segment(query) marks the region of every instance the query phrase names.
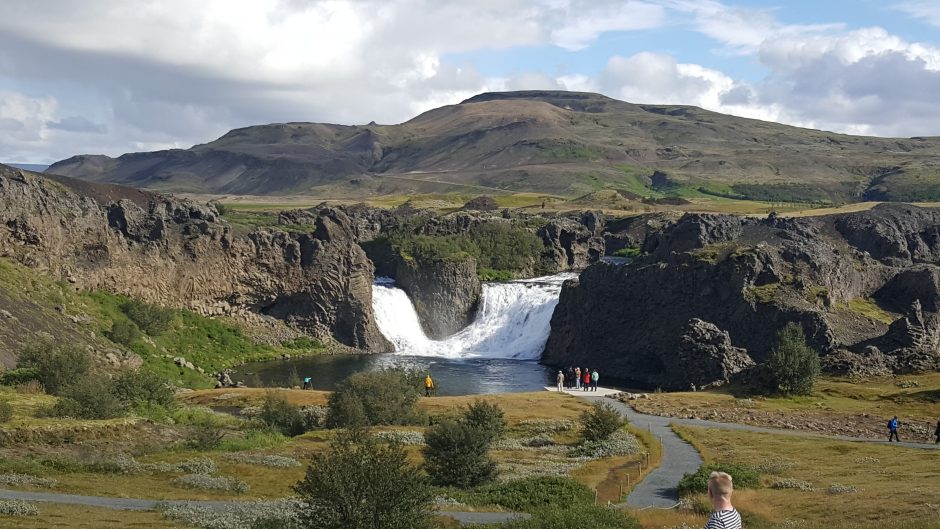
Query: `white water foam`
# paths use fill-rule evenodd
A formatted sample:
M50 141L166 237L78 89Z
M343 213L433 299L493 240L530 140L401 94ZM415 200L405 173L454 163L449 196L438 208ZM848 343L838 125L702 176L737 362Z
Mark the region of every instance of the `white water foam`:
M474 321L466 328L443 340L431 340L424 333L413 305L405 292L395 287L393 280L378 278L373 287L373 308L379 329L394 345L398 354L452 358L499 358L538 359L549 336L551 316L558 301L562 283L577 276L569 273L532 279L501 283L487 283L483 285L481 303Z

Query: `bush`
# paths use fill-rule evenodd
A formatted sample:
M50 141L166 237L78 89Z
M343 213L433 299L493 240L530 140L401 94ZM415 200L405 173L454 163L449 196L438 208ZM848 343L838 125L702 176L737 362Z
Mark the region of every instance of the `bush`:
M12 419L13 415L13 406L8 402L3 399L0 403L0 423L4 423L8 422Z
M306 527L313 529L426 529L430 527L430 514L433 492L416 467L409 464L407 455L399 444L383 444L360 431L354 430L335 439L328 452L313 455L304 479L294 487L306 504L299 513Z
M277 430L287 436L295 436L303 434L306 430L305 420L299 408L288 403L286 396L275 392L270 391L265 394L265 399L258 417L266 426Z
M113 386L116 395L129 406L159 406L170 409L176 406L175 392L164 378L156 374L140 370L124 371L114 379Z
M760 473L752 468L732 463L717 463L719 464L703 465L695 473L684 475L678 486L678 493L680 497L692 494L706 493L708 479L712 471L725 472L732 476L733 484L735 489L757 488L760 484Z
M44 341L32 345L26 348L19 357L18 364L21 368L28 368L34 370L36 377L48 393L56 394L67 385L85 376L91 370L92 362L88 353L76 347L68 345L59 345Z
M488 457L488 449L493 440L489 432L477 430L465 421L444 420L427 429L425 436L426 445L422 451L425 461L424 466L434 485L451 486L466 488L476 486L493 480L496 475L496 464Z
M624 420L618 411L612 405L605 403L595 403L591 410L583 412L580 418L582 429L581 435L584 441L599 441L607 439L623 426Z
M53 415L59 417L69 417L79 419L108 419L123 416L127 410L126 404L120 400L115 393L112 381L102 375L86 375L63 388L59 393L60 398L52 410Z
M499 406L480 399L477 399L467 407L462 421L472 428L486 435L489 439L489 444L493 443L504 434L506 427L506 422L503 411Z
M556 507L534 511L531 518L514 520L500 526L501 529L641 529L641 525L633 518L622 510L590 505L575 507Z
M190 489L217 491L233 492L241 494L249 491L249 486L244 482L238 479L221 476L212 476L204 474L190 474L176 478L170 482L175 486Z
M205 424L196 426L190 430L187 436L186 445L195 450L202 451L214 450L220 446L224 437L224 431L211 425Z
M37 369L33 368L26 368L22 367L0 373L0 385L15 386L30 382L37 382L39 377L39 373Z
M772 391L779 391L784 394L807 395L811 393L820 370L819 356L807 343L802 327L798 324L790 322L777 334L777 343L767 363L767 368L771 385L768 389Z
M325 423L328 428L415 424L423 422L416 409L416 403L420 399L423 376L416 372L399 369L387 369L382 371L360 372L352 375L343 382L338 390L329 396L329 407Z
M463 496L457 492L457 499L475 505L495 505L510 510L523 512L560 505L580 506L593 504L594 492L584 485L568 477L552 476L539 476L515 480L504 483L496 483L483 486Z
M141 334L140 329L133 322L124 320L117 320L112 325L110 331L105 332L106 337L113 342L127 346L131 346L134 342L140 338Z
M16 499L0 499L0 515L5 516L19 517L30 516L35 516L39 515L39 511L36 506L28 502Z
M124 302L119 306L122 312L145 333L151 336L157 336L168 330L175 315L173 310L160 307L137 300L132 299Z

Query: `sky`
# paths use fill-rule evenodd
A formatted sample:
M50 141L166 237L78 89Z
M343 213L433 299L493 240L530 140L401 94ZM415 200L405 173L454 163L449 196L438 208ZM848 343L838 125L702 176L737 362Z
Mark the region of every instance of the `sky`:
M213 140L233 128L272 122L307 121L352 124L403 122L424 111L491 90L556 89L597 92L632 103L693 105L724 113L846 133L900 137L940 135L940 0L619 0L93 0L0 0L0 161L48 163L77 154L108 154L186 147Z

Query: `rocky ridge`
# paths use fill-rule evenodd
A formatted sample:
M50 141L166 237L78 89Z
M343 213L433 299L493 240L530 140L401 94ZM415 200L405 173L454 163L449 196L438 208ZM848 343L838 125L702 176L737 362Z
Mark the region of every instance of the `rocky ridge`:
M768 359L777 332L790 320L801 324L810 342L822 355L825 368L833 372L859 375L926 371L940 368L940 279L940 211L901 205L880 205L866 212L791 220L773 215L760 219L721 215L690 214L645 237L642 257L624 266L596 264L565 285L552 320L552 331L541 360L552 365L585 364L603 366L608 376L647 385L683 389L690 385L719 384L750 373L748 358L759 364Z
M372 264L358 244L354 225L343 211L332 209L319 210L309 233L258 231L237 237L214 208L162 195L115 186L82 182L60 177L50 178L0 165L0 250L1 255L79 288L108 290L160 304L183 307L208 315L227 315L257 321L276 317L313 336L365 351L387 351L393 348L376 328L371 307Z

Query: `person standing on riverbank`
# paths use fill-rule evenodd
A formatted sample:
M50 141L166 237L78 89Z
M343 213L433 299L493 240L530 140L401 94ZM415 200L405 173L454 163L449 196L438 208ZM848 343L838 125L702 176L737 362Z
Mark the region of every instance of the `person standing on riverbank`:
M584 377L583 390L586 391L590 391L591 383L591 372L588 368L584 368Z
M591 376L591 391L597 392L599 375L596 369L592 371Z
M559 369L556 379L557 385L557 389L559 392L563 392L564 390L565 377L563 372Z
M431 396L431 392L435 389L433 379L432 379L430 374L428 373L425 380L426 397L430 397Z
M582 372L580 367L576 367L574 370L575 380L575 389L581 389L581 382Z

